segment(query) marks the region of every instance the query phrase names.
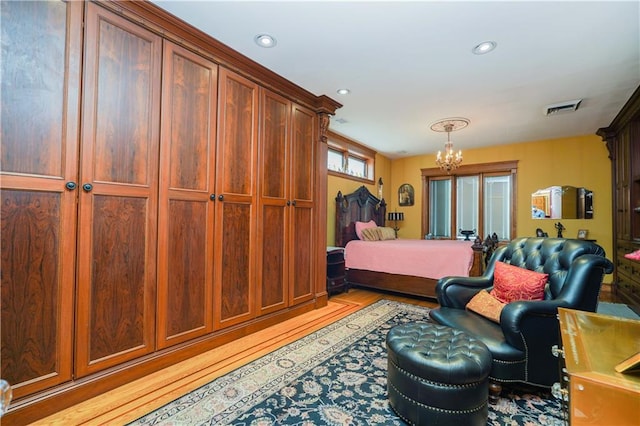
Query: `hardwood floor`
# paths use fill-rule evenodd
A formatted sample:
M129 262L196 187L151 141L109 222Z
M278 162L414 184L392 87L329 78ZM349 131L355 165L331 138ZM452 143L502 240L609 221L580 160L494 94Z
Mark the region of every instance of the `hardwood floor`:
M388 299L430 307L437 306L433 301L359 289L352 289L347 293L343 293L332 296L327 306L281 323L162 370L47 417L35 423L37 425L115 425L130 422L195 389L266 354L319 329L381 299Z

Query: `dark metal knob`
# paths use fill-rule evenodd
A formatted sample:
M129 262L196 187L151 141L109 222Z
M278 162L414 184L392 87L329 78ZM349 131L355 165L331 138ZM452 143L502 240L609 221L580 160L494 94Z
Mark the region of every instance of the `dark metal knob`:
M216 196L215 194L211 194L210 196L210 200L215 201L216 197Z
M89 192L92 190L93 186L91 184L87 183L85 184L84 184L82 188L83 188L84 191Z
M75 182L69 181L71 182L67 182L65 186L68 190L72 190L76 189L77 185Z
M218 199L221 201L223 201L224 197L222 194L218 196Z
M295 199L292 203L293 206L296 206L296 202Z
M288 199L286 205L289 206L291 205L291 201L289 200Z

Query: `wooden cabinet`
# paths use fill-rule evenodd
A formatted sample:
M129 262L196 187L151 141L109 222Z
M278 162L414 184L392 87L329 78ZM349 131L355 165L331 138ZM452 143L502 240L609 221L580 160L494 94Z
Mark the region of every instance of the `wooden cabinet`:
M164 47L161 149L160 155L158 275L158 309L157 336L159 349L213 332L213 292L215 207L216 203L215 174L218 66L210 61L170 42L165 40Z
M162 41L160 37L90 2L87 6L85 56L83 80L83 111L79 206L76 354L76 375L82 376L151 352L155 349L156 259L160 101Z
M256 186L258 142L258 104L259 94L257 84L224 68L220 68L219 77L219 114L216 181L217 207L215 222L216 240L214 266L214 327L224 327L239 323L254 317L255 289L255 265L256 217L257 195Z
M1 112L1 231L1 376L12 384L14 399L71 380L73 341L76 223L78 163L79 104L82 38L82 4L75 2L7 2L2 4Z
M259 315L309 300L314 297L313 262L314 249L313 222L315 203L313 190L315 177L312 168L308 167L315 159L314 113L263 88L261 92L261 111L260 164L260 188L258 229L259 253L258 257L259 283L258 289Z
M318 206L317 177L322 175L318 158L325 152L328 118L340 105L326 97L309 93L168 14L150 2L49 2L9 2L2 5L1 180L1 374L13 387L14 400L2 424L25 424L125 383L326 303L323 268L319 269L318 245L325 245Z
M272 312L288 306L289 302L288 242L290 233L289 221L291 206L289 163L291 150L290 146L291 136L291 103L285 98L263 88L260 97L261 117L260 130L260 187L258 225L259 252L258 257L258 315Z
M640 249L640 88L638 88L608 128L600 128L597 133L607 144L612 162L613 220L613 233L615 237L613 258L615 266L613 286L614 295L616 299L631 306L640 312L640 262L624 258L624 255Z
M640 351L640 322L624 318L563 308L558 308L558 316L563 349L560 356L561 378L561 386L565 395L561 400L567 424L574 426L591 425L605 425L630 426L637 425L640 417L640 377L636 374L619 373L615 370L617 365Z
M327 291L329 294L346 290L348 290L348 284L346 280L344 252L344 248L332 247L327 247L327 256L326 260L327 264Z
M313 260L315 256L314 243L314 226L315 202L314 169L308 165L315 164L315 142L316 126L313 113L309 110L293 103L292 110L292 131L290 172L292 205L289 246L289 267L291 290L289 301L291 305L310 300L314 297L314 264Z

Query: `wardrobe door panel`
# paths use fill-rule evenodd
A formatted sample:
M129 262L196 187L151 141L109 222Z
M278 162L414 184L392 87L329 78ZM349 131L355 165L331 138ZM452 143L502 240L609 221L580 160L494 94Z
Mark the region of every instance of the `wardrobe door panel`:
M263 314L284 308L288 305L288 258L286 254L287 246L289 211L291 207L289 180L290 167L289 163L290 121L291 102L286 99L262 88L261 93L260 157L259 204L258 232L259 250L258 259L259 283L258 288L259 314Z
M216 243L214 261L214 327L225 327L245 321L254 317L256 285L255 268L256 260L256 224L257 196L256 192L258 124L258 85L224 68L219 68L219 105L218 138L216 172Z
M292 114L293 119L292 138L292 161L291 166L293 190L293 198L296 202L300 201L313 202L314 198L314 161L315 157L314 153L316 148L314 120L315 114L305 108L294 104Z
M217 65L166 40L164 47L160 188L159 229L158 300L158 346L163 348L213 331L213 250L215 193L214 182L216 139L217 85Z
M156 35L92 3L87 3L85 49L83 120L79 208L77 327L76 342L76 374L81 376L109 367L151 352L155 349L156 253L157 225L158 167L161 66L161 39Z
M0 136L1 192L0 232L2 236L1 243L1 367L2 377L12 385L14 400L33 393L71 380L75 266L76 208L78 164L79 95L80 89L82 26L82 2L3 2L1 9L2 30Z
M218 186L220 194L228 195L233 194L253 197L255 193L257 140L257 126L258 112L257 108L258 96L258 88L256 84L225 69L221 69L220 76L220 93L221 111L219 155Z
M220 304L219 319L222 324L239 322L251 316L253 299L252 294L254 287L252 283L252 242L250 235L252 209L251 205L238 202L223 203L221 210L223 219L220 239L226 243L219 254L220 261L221 283L219 300Z
M91 329L89 352L89 360L96 360L143 347L145 342L145 306L146 244L145 226L149 214L147 201L145 197L95 195L93 199L91 259L91 299L93 303L90 310L89 322Z
M261 105L262 115L260 144L261 148L261 169L260 182L262 199L273 199L286 200L288 192L290 165L288 161L290 154L289 144L290 118L291 104L288 100L264 89L261 92Z
M261 252L261 265L260 310L261 314L271 312L286 307L288 300L288 283L286 247L287 225L288 215L286 209L281 206L264 205L261 211L261 233L262 237Z
M314 113L300 106L294 104L292 111L292 148L291 169L293 208L291 224L289 249L290 257L290 279L292 290L290 297L290 304L296 304L312 299L314 295L314 253L313 249L315 230L313 226L315 204L314 203L314 190L315 128Z
M291 304L294 304L309 300L313 297L313 292L314 288L313 283L313 231L312 222L313 209L309 207L302 207L296 206L293 213L292 229L291 236L290 268L292 275L290 280L292 289L291 296Z
M159 346L162 347L201 335L212 330L212 278L207 267L207 254L212 253L206 231L209 202L199 202L195 200L172 199L169 203L166 213L169 217L167 225L167 245L160 250L167 253L160 258L166 261L158 270L166 275L166 281L159 281L158 334Z

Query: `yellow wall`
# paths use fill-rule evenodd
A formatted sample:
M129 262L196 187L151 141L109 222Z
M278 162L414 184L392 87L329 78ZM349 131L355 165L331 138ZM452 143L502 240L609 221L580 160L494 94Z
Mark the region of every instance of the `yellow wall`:
M588 238L596 239L609 255L612 253L611 166L606 146L597 135L528 142L467 150L463 151L465 164L482 163L497 161L518 160L517 193L517 218L516 237L535 235L535 229L540 227L551 236L556 236L554 225L558 220L546 219L531 219L531 193L539 189L555 185L565 185L588 188L593 191L594 219L560 219L565 228L564 237L576 237L579 229L588 229ZM414 186L416 195L415 205L411 207L398 207L396 198L391 200L390 208L405 212L405 220L402 225L400 235L405 238L421 238L421 224L422 186L420 169L434 167L435 155L425 155L396 160L392 162L391 186L397 189L402 183L409 183Z
M554 225L558 220L546 219L531 219L531 192L554 185L565 185L588 188L593 191L594 219L560 219L565 228L564 237L576 238L578 229L588 229L588 239L596 239L610 257L612 253L612 219L611 166L606 147L601 138L595 135L530 142L526 142L475 149L464 150L464 164L468 164L518 160L517 195L517 218L516 237L535 235L535 229L540 227L551 236L556 236ZM413 156L392 161L381 155L376 155L376 180L381 176L384 182L384 197L387 203L387 211L403 211L406 219L401 223L399 234L401 238L422 238L421 221L422 190L421 169L435 167L435 155ZM328 176L328 222L327 237L328 245L334 244L335 214L335 196L339 190L348 195L363 184L346 178ZM405 182L413 185L415 192L415 205L410 207L398 207L397 188ZM373 194L377 195L377 185L366 185Z

